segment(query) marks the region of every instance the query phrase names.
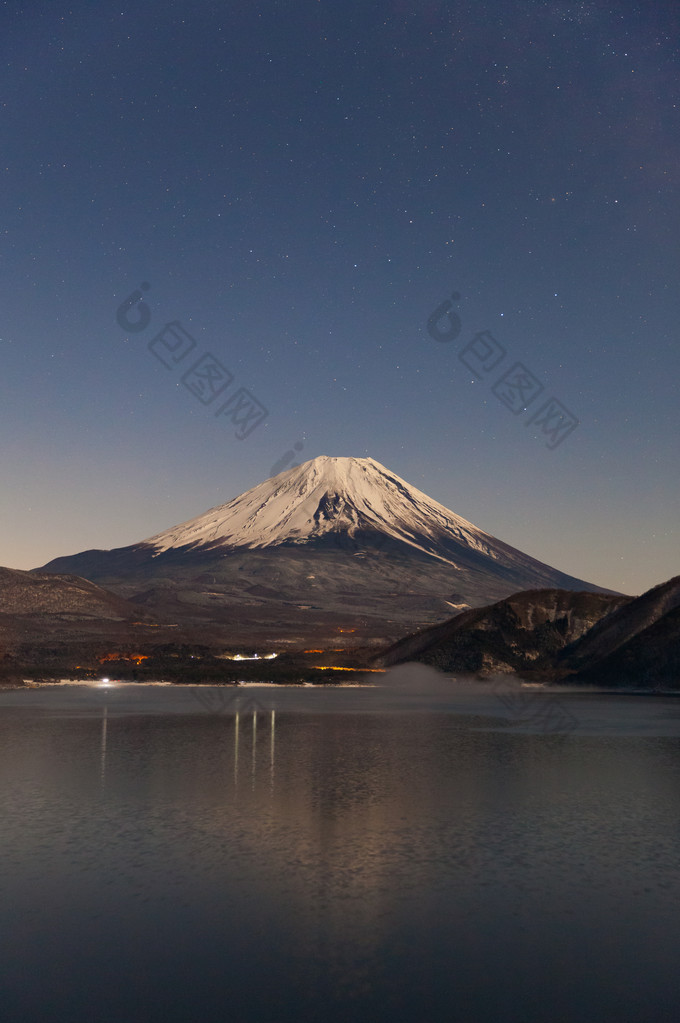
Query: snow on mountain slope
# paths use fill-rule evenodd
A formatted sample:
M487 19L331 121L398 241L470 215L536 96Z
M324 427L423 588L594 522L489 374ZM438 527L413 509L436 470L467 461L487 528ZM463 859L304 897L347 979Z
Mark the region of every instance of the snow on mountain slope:
M447 548L452 541L496 560L498 541L418 490L371 458L320 456L263 482L240 496L197 517L149 538L144 544L154 547L156 554L172 549L222 546L229 547L261 548L288 543L306 543L333 533L379 532L451 564L456 564Z
M79 574L147 607L160 619L197 624L221 622L237 635L270 636L274 625L279 636L293 635L296 642L329 641L341 629L384 641L449 616L452 610L487 605L526 589L599 590L597 586L558 571L491 536L421 492L372 459L322 456L265 481L235 499L139 543L109 551L92 550L51 561L42 571Z

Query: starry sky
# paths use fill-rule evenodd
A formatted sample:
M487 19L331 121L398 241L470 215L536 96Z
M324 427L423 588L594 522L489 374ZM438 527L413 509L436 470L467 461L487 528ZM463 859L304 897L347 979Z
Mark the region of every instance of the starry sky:
M637 593L680 572L679 374L680 7L674 2L315 0L81 2L37 4L8 0L0 4L1 95L0 100L0 429L0 565L26 569L83 549L126 546L229 500L282 468L321 454L371 456L475 525L561 570L622 592Z

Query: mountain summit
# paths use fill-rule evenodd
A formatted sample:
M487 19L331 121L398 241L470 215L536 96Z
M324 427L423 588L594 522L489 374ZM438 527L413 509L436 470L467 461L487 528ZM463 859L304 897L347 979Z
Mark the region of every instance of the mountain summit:
M286 544L306 544L333 534L357 537L372 533L378 533L453 564L451 544L458 544L495 558L493 538L433 500L371 458L360 458L320 456L263 482L242 495L195 518L144 541L158 552L182 548L231 547L261 548Z
M373 459L321 456L278 474L232 500L132 546L109 551L91 551L51 561L42 571L76 573L144 606L157 615L186 624L231 626L240 636L289 635L307 639L347 631L382 641L445 618L454 610L491 603L524 589L553 588L596 591L600 588L553 569L493 537L424 494Z

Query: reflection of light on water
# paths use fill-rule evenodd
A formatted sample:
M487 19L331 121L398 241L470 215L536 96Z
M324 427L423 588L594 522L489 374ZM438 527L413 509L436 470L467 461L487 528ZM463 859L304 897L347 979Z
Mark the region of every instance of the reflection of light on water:
M251 770L251 790L255 790L257 771L257 749L258 715L257 709L252 709L252 735L251 760L250 764ZM269 747L269 778L270 788L273 794L275 770L275 711L271 710L269 720L270 724ZM234 715L234 788L238 789L240 746L240 738L241 716L237 709ZM246 750L243 755L248 755Z
M107 736L107 706L105 705L103 710L101 736L101 753L100 760L101 766L100 771L101 783L103 787L105 782L106 764Z
M238 780L238 767L239 745L239 713L237 709L235 716L235 724L234 747L234 782L235 788L237 788Z
M257 711L253 709L253 724L252 747L252 764L251 787L254 791L255 784L256 762L256 750L257 728Z
M275 711L271 710L270 727L270 783L272 794L274 787L274 774L275 752Z

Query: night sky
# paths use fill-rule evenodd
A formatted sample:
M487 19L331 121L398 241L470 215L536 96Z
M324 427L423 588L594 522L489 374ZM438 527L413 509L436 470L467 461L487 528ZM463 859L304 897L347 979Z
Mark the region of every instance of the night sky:
M488 532L563 571L632 594L680 572L679 373L680 5L674 2L620 3L304 0L35 4L9 0L0 6L2 65L0 171L1 565L27 569L77 551L131 544L233 498L285 466L322 454L370 456ZM146 305L125 304L135 290Z

